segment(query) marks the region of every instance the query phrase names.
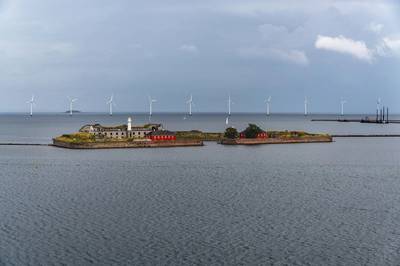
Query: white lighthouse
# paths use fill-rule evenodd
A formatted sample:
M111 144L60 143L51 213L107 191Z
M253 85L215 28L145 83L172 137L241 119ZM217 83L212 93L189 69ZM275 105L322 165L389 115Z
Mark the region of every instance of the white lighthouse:
M131 117L128 117L127 130L130 131L132 130L132 121Z

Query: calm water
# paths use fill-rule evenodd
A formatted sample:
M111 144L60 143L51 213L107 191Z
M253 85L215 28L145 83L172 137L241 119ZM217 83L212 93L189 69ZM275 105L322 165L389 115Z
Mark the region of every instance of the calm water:
M32 117L25 115L18 114L0 115L0 142L45 143L50 143L53 137L64 133L77 132L81 126L85 124L98 122L102 124L109 125L121 124L126 123L128 116L133 116L133 123L142 124L149 122L148 114L117 114L111 117L105 114L83 114L75 115L71 117L65 114L39 114ZM310 122L314 118L327 118L334 119L338 117L337 115L311 115L306 117L303 115L273 115L267 118L264 114L233 114L229 121L229 125L240 129L244 129L248 123L256 123L265 129L284 130L282 129L295 130L302 130L314 132L337 134L348 134L352 133L367 134L386 134L395 133L400 134L400 124L381 125L377 124L348 123L328 122ZM184 119L184 114L155 114L150 121L161 123L167 128L171 130L186 130L197 129L205 131L223 131L226 127L225 121L226 119L226 114L196 114L190 118ZM362 118L362 115L352 115L345 118ZM391 119L400 119L400 116L391 116Z
M400 265L400 139L376 138L349 139L344 137L333 143L322 144L271 145L248 147L231 147L208 143L205 147L186 148L101 150L76 151L48 147L0 146L0 265L42 265L57 264L80 265L110 265L114 264L131 265L333 265ZM74 131L83 123L97 120L106 123L124 123L126 115L115 116L81 115L71 118L60 115L43 115L31 119L18 115L0 115L0 141L47 143L53 135ZM257 122L266 128L308 129L312 131L349 133L400 133L399 126L390 126L340 123L312 123L300 116L279 116L266 120L262 115L239 115L232 117L231 123L239 127L247 122ZM181 115L161 115L152 120L160 120L172 129L188 129L192 127L209 130L224 129L225 116L221 115L204 115L184 121ZM134 117L142 123L148 118L143 115Z

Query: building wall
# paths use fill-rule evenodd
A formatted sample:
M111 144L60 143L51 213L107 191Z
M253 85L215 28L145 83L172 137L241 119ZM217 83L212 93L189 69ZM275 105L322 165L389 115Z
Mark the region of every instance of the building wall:
M154 141L159 141L172 140L176 140L176 136L174 135L157 135L155 136L150 136L150 139Z

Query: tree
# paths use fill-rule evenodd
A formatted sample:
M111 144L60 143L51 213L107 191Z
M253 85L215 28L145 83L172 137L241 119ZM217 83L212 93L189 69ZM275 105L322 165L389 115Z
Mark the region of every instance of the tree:
M257 138L257 135L260 133L264 132L261 128L254 124L249 124L249 125L243 132L246 138Z
M239 134L237 130L235 128L231 127L230 127L226 129L224 135L225 138L234 139L238 138Z

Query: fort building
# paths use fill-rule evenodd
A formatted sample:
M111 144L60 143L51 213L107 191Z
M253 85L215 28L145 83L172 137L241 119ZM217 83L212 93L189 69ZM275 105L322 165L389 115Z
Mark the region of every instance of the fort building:
M82 127L79 131L88 133L93 134L98 138L112 138L121 139L125 138L148 139L153 139L153 136L162 136L172 136L176 133L164 130L162 124L151 123L143 125L132 125L132 120L129 116L127 124L115 126L104 126L98 123L94 124L89 124Z

